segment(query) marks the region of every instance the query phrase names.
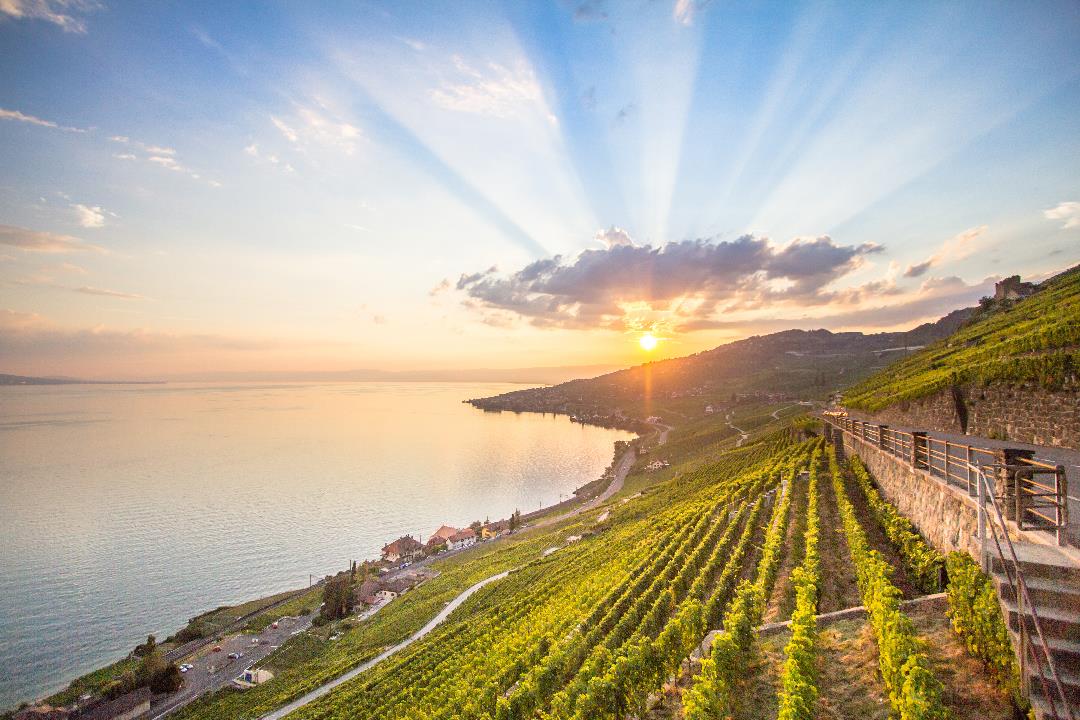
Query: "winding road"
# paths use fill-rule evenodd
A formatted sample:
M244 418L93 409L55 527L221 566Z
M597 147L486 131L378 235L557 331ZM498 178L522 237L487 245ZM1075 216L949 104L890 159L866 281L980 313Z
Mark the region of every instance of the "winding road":
M433 618L422 628L400 643L387 649L375 657L274 711L261 716L258 720L278 720L328 693L336 687L350 680L407 647L427 634L440 624L459 606L473 594L485 586L507 576L512 571L508 570L486 578L471 586L452 600Z

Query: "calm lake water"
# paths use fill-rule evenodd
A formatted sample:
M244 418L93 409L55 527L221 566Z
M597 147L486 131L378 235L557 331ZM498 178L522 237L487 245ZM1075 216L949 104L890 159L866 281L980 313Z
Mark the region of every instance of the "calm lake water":
M119 657L152 631L162 638L202 610L300 586L353 560L377 556L382 544L405 533L427 537L443 523L458 525L549 505L600 475L612 458L612 442L629 434L573 424L565 417L484 413L460 402L466 398L496 394L516 387L502 384L386 383L292 384L174 384L155 386L49 386L0 388L0 708L61 688L75 676Z

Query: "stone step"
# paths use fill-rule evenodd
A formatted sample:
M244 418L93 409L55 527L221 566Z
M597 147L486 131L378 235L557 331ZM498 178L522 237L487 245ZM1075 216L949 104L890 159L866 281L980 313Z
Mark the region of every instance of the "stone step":
M1080 615L1080 583L1071 583L1057 578L1029 577L1025 573L1025 580L1030 598L1037 608L1050 607L1069 609ZM1003 574L995 574L994 578L997 585L998 594L1000 598L1016 601L1017 593Z
M1080 636L1080 615L1074 610L1052 607L1036 607L1043 633L1047 638L1051 637L1069 641L1076 641ZM1013 631L1020 631L1020 621L1016 601L1001 597L1000 601L1006 618L1006 625ZM1029 611L1025 610L1024 615L1029 633L1035 636L1035 628L1033 619Z
M1075 669L1066 667L1056 666L1057 675L1061 682L1067 701L1073 709L1080 709L1080 673ZM1045 700L1046 696L1043 684L1039 679L1039 675L1036 668L1030 668L1031 679L1030 684L1032 698L1038 698ZM1055 699L1059 699L1052 675L1047 667L1043 667L1043 676L1046 681L1046 687Z
M1050 704L1041 696L1031 696L1029 700L1037 720L1062 720L1069 716L1061 707L1060 701L1057 702L1057 714L1052 712ZM1071 709L1074 718L1080 717L1080 708L1073 706Z
M1080 586L1080 563L1054 546L1042 545L1033 543L1017 542L1014 547L1020 567L1026 579L1032 580L1036 578L1051 580ZM1005 575L1005 566L1012 570L1014 563L1005 548L1007 560L1003 563L994 550L989 552L990 568L995 575Z

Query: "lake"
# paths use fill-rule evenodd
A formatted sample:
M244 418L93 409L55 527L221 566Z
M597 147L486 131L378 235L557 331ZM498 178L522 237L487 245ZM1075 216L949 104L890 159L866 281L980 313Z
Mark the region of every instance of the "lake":
M404 533L426 538L443 523L458 526L549 506L600 475L612 459L614 440L630 438L629 433L573 424L566 417L484 413L460 401L521 387L504 384L401 383L396 382L26 386L0 388L0 709L64 687L72 678L124 655L150 632L165 637L203 610L309 584L308 579L346 568L350 560L377 557L382 545Z

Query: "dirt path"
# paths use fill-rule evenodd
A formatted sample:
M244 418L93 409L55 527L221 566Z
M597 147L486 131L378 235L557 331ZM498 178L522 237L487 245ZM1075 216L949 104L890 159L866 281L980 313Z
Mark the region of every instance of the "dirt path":
M856 515L866 535L872 549L878 551L894 570L891 580L901 590L904 598L909 599L923 595L904 568L901 557L888 540L869 507L865 495L850 471L844 469L844 483L848 497L854 507Z
M831 480L826 471L819 480L819 498L820 532L819 547L822 563L821 592L818 613L826 613L861 605L861 599L857 586L854 568L837 507L836 498Z
M404 641L386 650L379 655L276 710L262 716L258 720L278 720L328 693L334 688L348 681L412 644L423 637L440 624L459 606L473 594L486 585L506 577L510 571L505 571L484 579L471 586L452 600L426 625Z
M844 621L820 630L817 645L817 660L819 696L815 716L824 720L888 720L891 711L887 693L878 673L878 658L875 641L868 623L862 619Z
M944 687L943 701L956 720L1013 720L1012 703L1007 694L993 683L983 665L967 653L960 638L953 630L943 608L931 606L907 611L913 622L920 637L927 641L934 674Z
M791 571L803 560L805 548L806 514L808 498L807 481L792 480L792 485L790 490L793 494L789 511L789 520L785 542L784 558L777 575L777 578L763 616L763 623L768 623L789 618L794 608L794 596L791 581Z

